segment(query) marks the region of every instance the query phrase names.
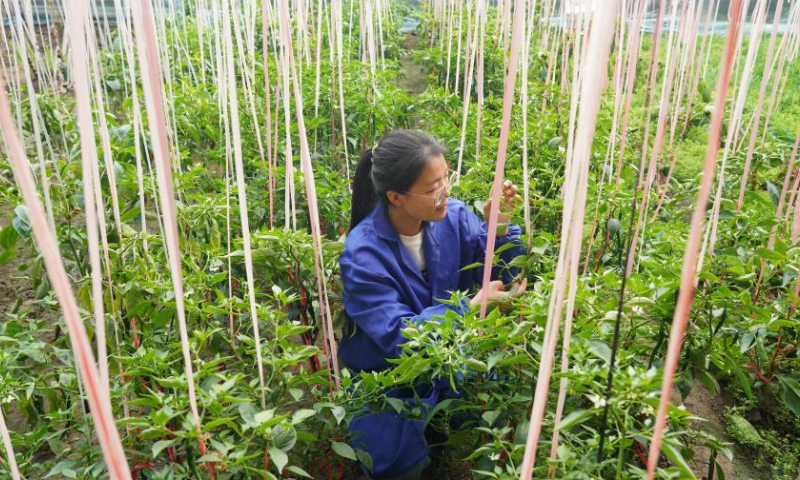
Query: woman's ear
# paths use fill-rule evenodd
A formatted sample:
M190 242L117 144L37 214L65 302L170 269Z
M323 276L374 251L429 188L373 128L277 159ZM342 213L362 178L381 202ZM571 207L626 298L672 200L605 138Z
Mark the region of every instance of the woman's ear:
M403 195L395 191L388 191L386 194L388 200L390 204L397 207L397 206L401 206L402 204Z

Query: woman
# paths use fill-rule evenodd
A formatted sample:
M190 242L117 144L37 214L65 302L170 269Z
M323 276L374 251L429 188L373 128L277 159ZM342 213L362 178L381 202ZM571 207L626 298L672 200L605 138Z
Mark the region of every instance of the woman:
M404 339L400 330L409 322L426 322L450 309L463 312L479 304L483 291L459 305L441 303L438 299L450 299L453 291L467 291L482 280L483 268L461 271L462 267L485 260L486 224L468 210L463 202L448 198L452 175L445 160L446 148L429 135L420 131L397 130L388 134L373 149L365 151L357 166L353 189L351 226L345 249L340 259L347 324L339 349L339 358L353 371L380 371L390 367L387 359L399 357ZM406 419L392 412L365 412L350 423L354 446L367 451L372 459L371 479L416 480L430 461L422 422ZM507 224L509 215L501 215L497 247L512 242L519 244L502 252L501 261L508 262L522 251L519 243L520 227ZM451 392L444 382L424 391L418 388L415 394L431 407ZM511 294L505 291L503 281L492 281L488 287L489 301L506 300ZM506 206L512 207L517 198L515 185L506 182L502 196ZM525 280L515 290L517 296L525 292ZM401 398L410 396L397 391L388 394ZM488 203L483 212L488 215Z

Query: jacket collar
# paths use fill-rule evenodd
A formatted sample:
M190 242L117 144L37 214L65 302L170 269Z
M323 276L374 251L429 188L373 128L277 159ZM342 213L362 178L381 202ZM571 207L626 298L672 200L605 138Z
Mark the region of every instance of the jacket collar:
M443 227L447 219L437 222L423 222L423 228L425 232L423 239L423 248L426 261L426 268L428 272L428 281L434 295L441 296L440 279L437 275L441 273L439 268L440 256L440 241L439 236L444 232ZM373 227L378 237L393 243L399 247L401 243L398 233L390 222L385 208L380 204L371 212ZM424 282L423 278L410 255L404 248L399 248L397 252L402 262Z
M389 219L387 214L387 210L381 202L378 203L371 214L373 222L373 227L376 233L379 237L389 241L399 242L399 236Z
M373 227L376 233L379 237L389 241L396 242L400 241L399 235L390 221L385 207L379 202L371 214L373 221ZM423 229L426 231L425 240L431 244L437 246L440 244L437 235L440 229L440 222L423 222Z

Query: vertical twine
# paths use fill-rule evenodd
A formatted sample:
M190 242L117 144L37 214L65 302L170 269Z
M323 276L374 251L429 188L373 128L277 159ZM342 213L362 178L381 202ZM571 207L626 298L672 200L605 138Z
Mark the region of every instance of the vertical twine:
M695 292L694 278L698 252L700 248L702 227L715 169L721 131L735 51L734 47L738 34L742 0L732 0L730 7L730 20L726 45L717 86L714 107L711 122L705 164L695 209L692 217L690 234L684 257L680 287L672 324L663 374L660 403L655 419L655 426L649 452L646 480L654 480L666 424L666 418L681 348Z

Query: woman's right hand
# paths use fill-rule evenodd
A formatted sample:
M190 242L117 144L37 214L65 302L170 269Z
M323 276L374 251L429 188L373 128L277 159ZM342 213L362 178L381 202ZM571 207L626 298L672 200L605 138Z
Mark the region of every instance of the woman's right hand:
M508 301L519 297L525 293L527 285L527 279L523 277L522 281L512 284L509 291L504 290L504 283L501 281L491 281L487 287L486 290L488 294L488 303L495 303ZM483 287L470 301L471 306L475 307L481 303L484 293Z

